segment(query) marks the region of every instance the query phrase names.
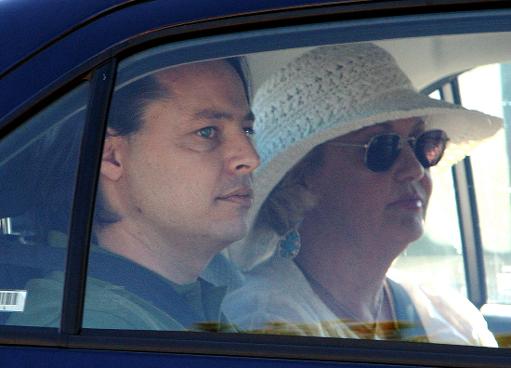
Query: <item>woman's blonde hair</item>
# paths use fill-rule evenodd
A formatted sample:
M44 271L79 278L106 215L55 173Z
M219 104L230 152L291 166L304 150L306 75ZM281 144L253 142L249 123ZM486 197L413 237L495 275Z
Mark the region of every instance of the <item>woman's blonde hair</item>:
M285 234L291 229L296 227L303 219L307 211L311 210L316 205L316 197L307 186L306 181L307 176L314 174L323 164L324 152L323 145L319 145L312 150L287 173L271 192L262 206L255 223L256 228L261 227L270 228L276 233L281 236Z

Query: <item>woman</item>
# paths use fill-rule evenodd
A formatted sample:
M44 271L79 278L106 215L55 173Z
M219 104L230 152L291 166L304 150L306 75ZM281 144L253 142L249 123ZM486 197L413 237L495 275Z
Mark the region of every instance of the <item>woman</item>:
M243 331L339 337L388 339L496 346L495 340L478 310L463 297L436 295L387 274L391 263L412 242L422 236L424 217L432 187L429 169L441 160L448 165L460 160L477 141L493 135L501 125L498 119L428 98L416 92L408 79L387 52L372 44L352 44L314 49L293 61L265 82L256 95L254 109L257 119L257 143L263 165L255 177L256 198L254 224L251 233L243 243L231 246L232 259L248 272L245 285L228 296L222 305L226 315Z

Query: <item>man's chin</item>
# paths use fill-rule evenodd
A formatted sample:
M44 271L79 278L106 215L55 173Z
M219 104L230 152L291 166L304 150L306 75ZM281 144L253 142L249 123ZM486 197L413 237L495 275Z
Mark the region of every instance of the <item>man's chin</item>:
M233 221L215 229L214 233L214 237L216 237L219 242L224 244L224 247L226 247L233 243L242 239L247 235L248 231L248 226L244 221L240 222L241 221L235 222Z

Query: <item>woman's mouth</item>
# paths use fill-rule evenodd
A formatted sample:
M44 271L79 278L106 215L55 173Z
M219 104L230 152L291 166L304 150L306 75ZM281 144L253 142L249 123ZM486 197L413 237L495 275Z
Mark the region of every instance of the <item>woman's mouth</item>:
M389 204L389 207L393 208L397 208L405 210L416 211L422 211L424 206L423 201L419 198L403 198Z

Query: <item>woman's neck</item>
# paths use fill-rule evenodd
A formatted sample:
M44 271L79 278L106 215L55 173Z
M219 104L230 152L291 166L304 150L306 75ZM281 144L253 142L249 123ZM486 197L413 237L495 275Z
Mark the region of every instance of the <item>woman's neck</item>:
M388 254L383 240L370 239L366 236L358 237L348 236L339 232L338 228L330 226L320 226L317 221L313 223L305 220L300 228L302 243L301 251L296 258L296 262L306 275L321 287L338 304L360 320L373 320L380 301L386 274L396 254ZM325 295L320 295L323 299Z

